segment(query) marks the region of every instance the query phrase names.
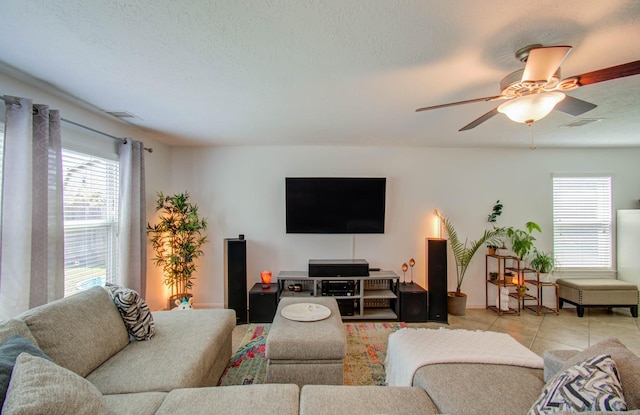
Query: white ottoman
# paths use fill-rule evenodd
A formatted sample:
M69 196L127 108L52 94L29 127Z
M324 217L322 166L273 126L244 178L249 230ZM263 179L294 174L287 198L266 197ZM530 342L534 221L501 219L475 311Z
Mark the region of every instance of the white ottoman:
M281 298L279 305L266 341L266 356L268 360L266 374L266 383L293 383L301 387L306 384L343 385L343 363L347 350L346 336L343 326L337 302L334 298L320 297L310 297L308 298ZM281 311L286 306L295 303L312 303L324 305L331 310L331 315L324 320L309 322L293 321L282 316Z

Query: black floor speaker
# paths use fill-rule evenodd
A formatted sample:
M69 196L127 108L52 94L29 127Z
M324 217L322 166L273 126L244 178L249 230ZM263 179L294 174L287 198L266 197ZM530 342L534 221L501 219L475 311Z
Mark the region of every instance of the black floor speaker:
M443 239L436 239L426 238L426 274L428 297L428 320L439 322L448 323L447 302L447 240Z
M246 254L246 240L243 237L239 238L230 238L224 240L224 262L225 284L225 308L235 310L236 314L236 324L242 324L247 323L247 277Z

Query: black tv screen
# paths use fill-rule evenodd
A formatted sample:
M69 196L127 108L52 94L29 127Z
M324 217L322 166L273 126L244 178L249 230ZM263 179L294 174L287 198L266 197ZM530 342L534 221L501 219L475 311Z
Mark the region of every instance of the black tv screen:
M286 178L286 233L295 233L340 234L377 233L384 233L386 182L386 178Z

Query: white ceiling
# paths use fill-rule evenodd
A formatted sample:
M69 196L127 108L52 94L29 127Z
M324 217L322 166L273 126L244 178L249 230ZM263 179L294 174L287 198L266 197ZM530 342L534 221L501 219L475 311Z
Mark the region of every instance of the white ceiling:
M296 145L529 147L531 131L526 125L514 123L501 114L470 131L458 132L459 128L493 108L497 103L483 102L419 113L415 108L499 94L499 80L523 66L512 53L527 44L568 45L575 47L562 66L563 78L640 59L640 1L634 0L455 0L179 0L67 0L45 1L3 0L0 12L0 61L100 110L125 110L139 117L128 122L157 133L160 140L172 145ZM578 118L605 118L601 122L570 128L561 126L577 119L556 111L533 126L537 146L640 146L640 75L579 88L569 94L599 106Z

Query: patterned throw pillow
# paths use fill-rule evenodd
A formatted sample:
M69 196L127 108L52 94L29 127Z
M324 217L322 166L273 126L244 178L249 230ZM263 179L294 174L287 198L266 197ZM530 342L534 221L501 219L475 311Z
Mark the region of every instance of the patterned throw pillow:
M627 409L617 368L610 355L600 355L587 359L558 374L545 385L541 395L529 411L528 415L548 414L565 411L570 412L597 411L623 411Z
M128 332L135 340L149 340L155 333L155 327L153 318L147 304L136 291L123 287L110 284L106 284L106 288L109 292L115 304L121 315Z

